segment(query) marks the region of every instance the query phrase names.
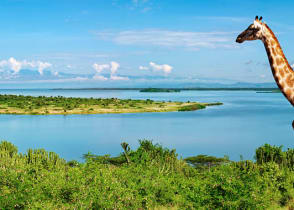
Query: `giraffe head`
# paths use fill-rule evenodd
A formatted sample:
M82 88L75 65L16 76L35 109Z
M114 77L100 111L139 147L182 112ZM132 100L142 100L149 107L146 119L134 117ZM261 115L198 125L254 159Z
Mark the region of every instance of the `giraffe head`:
M256 39L262 40L264 36L265 26L266 28L265 23L263 23L261 22L262 18L261 16L258 20L258 16L256 16L256 17L253 24L252 24L244 31L237 37L236 42L241 43L247 40L249 41L252 40L258 40Z

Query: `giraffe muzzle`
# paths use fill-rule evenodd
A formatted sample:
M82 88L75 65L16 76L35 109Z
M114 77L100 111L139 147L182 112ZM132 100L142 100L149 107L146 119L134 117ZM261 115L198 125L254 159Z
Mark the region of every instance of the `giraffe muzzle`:
M244 41L239 35L236 40L237 43L242 43Z

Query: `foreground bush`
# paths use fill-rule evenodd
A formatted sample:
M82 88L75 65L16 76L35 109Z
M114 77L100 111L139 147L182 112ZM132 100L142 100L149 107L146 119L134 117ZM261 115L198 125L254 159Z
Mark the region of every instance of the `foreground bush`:
M294 175L291 164L292 158L290 150L284 152L281 148L268 145L259 148L256 152L257 162L247 161L232 162L225 158L216 158L208 156L199 156L187 158L188 163L184 160L178 158L175 150L170 150L149 141L141 141L138 150L131 150L127 143L122 143L123 153L117 157L103 156L97 156L89 153L85 155L85 164L74 161L67 162L54 153L43 150L30 150L25 154L17 153L17 148L10 143L5 141L0 144L0 209L7 209L112 209L165 208L186 209L266 209L270 207L274 209L285 206L291 207L294 194Z

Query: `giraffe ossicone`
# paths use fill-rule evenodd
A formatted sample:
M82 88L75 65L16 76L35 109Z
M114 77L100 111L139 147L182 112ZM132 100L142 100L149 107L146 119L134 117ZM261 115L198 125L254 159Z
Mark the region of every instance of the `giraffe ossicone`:
M256 15L254 22L244 31L237 37L236 42L241 43L245 41L260 40L263 42L267 53L272 72L275 80L277 84L281 91L291 104L294 106L294 72L287 60L276 37L270 28L262 21L262 17L258 18Z

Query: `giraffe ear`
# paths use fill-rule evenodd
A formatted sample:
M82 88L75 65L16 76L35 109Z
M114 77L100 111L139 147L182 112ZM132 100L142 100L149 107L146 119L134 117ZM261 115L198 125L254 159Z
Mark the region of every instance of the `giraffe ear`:
M260 16L259 21L263 20L262 19L262 16Z
M256 15L255 20L258 20L258 16L257 17Z

